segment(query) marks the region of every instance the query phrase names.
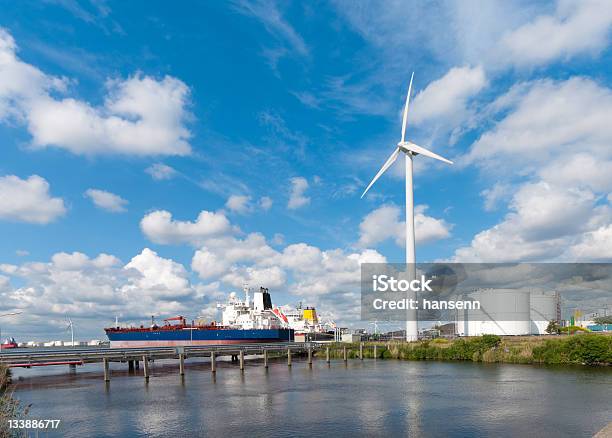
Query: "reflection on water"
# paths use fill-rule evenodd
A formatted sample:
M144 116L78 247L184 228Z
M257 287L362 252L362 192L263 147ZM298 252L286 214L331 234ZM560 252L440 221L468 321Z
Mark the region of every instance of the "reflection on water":
M554 368L512 365L461 363L382 361L350 361L347 367L341 360L328 365L323 361L316 361L312 368L297 360L291 369L283 362L272 362L267 372L260 363L248 363L244 374L234 365L220 362L216 376L211 374L207 363L187 362L185 377L179 377L177 362L158 362L151 367L152 374L148 383L141 377L142 369L133 375L128 374L125 365L113 364L112 382L103 382L100 366L90 365L69 373L66 368L39 370L15 370L15 377L19 384L15 394L23 403L32 404L30 418L62 419L60 430L48 436L244 436L311 436L332 434L336 436L374 435L447 436L591 436L611 420L612 369Z

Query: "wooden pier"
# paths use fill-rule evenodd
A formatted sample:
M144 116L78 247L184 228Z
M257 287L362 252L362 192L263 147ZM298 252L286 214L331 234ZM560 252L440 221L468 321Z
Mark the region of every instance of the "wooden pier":
M29 368L47 366L68 365L72 368L83 364L102 363L104 381L110 382L112 372L110 363L126 364L129 375L142 368L141 374L147 381L150 377L150 362L158 360L178 360L177 368L179 376L184 376L188 359L199 358L209 358L210 372L217 373L217 359L224 357L230 358L230 362L239 366L240 371L245 372L245 361L248 356L262 358L263 367L268 368L269 357L286 358L286 365L291 368L293 358L298 355L306 358L307 364L311 367L316 353L320 350L325 353L325 361L328 365L331 360L331 350L341 354L341 360L346 364L350 356L364 360L364 348L373 351L373 358L377 358L377 345L365 346L363 342L358 345L348 345L340 343L294 342L281 343L249 344L197 346L130 348L74 348L34 350L3 351L0 355L0 363L10 368Z

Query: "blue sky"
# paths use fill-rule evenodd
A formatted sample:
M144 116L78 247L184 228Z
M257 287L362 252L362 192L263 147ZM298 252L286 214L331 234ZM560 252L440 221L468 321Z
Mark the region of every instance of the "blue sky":
M358 267L360 261L403 261L401 237L404 189L401 165L391 169L362 201L359 196L399 139L402 107L411 71L416 75L407 137L457 162L451 168L417 157L415 180L417 213L417 260L498 261L583 261L612 259L611 190L612 186L610 38L612 8L603 1L537 3L523 2L336 2L79 2L0 2L0 291L6 312L22 309L24 315L6 322L17 335L34 337L61 331L68 314L92 337L117 314L135 322L152 312L214 315L213 304L245 281L270 286L276 304L310 302L337 322L354 323L358 314Z

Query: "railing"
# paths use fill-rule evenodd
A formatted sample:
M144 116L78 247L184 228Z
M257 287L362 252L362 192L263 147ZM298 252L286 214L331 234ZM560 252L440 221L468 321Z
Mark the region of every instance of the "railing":
M290 342L286 343L246 344L224 345L192 346L163 347L113 348L79 349L63 349L23 352L25 351L5 352L0 353L0 362L7 365L16 364L26 365L44 362L71 361L80 361L84 363L100 362L106 359L112 361L124 361L145 356L152 359L176 358L180 353L188 357L209 356L211 352L215 352L217 356L230 355L237 355L242 351L244 355L263 354L264 350L269 352L278 351L300 351L317 350L317 344L308 342L302 343Z

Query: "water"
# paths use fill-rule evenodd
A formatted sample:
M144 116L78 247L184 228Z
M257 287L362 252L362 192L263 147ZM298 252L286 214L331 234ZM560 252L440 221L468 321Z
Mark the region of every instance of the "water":
M183 380L178 374L178 362L158 362L151 367L152 374L148 383L139 375L128 375L125 364L113 364L112 381L108 385L103 382L100 366L79 367L75 373L67 373L67 367L41 370L15 370L15 378L22 376L14 395L24 403L31 404L30 418L61 419L60 429L46 435L71 437L96 436L251 436L459 436L555 436L589 437L611 421L612 370L599 368L555 368L524 365L357 360L348 363L316 361L311 370L305 362L294 360L293 368L288 368L285 362L271 362L268 372L258 363L248 361L243 375L236 365L220 362L216 377L209 373L209 363L188 363Z

